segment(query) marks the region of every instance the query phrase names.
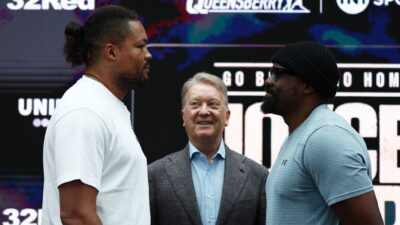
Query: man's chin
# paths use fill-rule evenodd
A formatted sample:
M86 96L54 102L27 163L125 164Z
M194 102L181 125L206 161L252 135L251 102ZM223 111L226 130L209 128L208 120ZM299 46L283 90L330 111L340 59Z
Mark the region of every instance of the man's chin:
M138 80L129 80L128 84L131 89L135 90L139 89L143 87L147 84L148 80L148 79L147 75L145 78L143 75L142 79Z
M125 74L121 76L120 77L121 83L125 86L129 88L134 90L139 89L143 87L147 84L148 80L148 74L138 74L134 75L130 74Z
M200 138L215 138L215 132L211 131L208 131L204 130L202 131L198 131L196 134L197 137Z
M261 111L266 114L269 113L273 113L273 99L271 98L264 98L264 100L260 107Z
M143 79L145 80L136 81L132 83L131 88L135 90L139 89L143 87L147 84L148 80L149 79Z

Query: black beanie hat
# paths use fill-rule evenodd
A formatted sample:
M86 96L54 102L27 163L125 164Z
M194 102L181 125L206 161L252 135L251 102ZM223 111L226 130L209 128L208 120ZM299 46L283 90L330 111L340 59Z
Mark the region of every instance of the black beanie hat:
M340 78L340 74L337 65L336 60L332 53L324 46L315 42L308 41L306 42L301 42L288 44L272 56L272 62L280 64L305 80L318 92L328 98L334 98L337 90L337 84Z

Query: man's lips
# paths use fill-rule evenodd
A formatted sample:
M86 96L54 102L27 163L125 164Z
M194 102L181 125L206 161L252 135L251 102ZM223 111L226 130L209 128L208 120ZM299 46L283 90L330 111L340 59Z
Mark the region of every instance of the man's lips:
M203 125L211 125L214 123L211 121L197 121L196 124Z
M266 97L271 96L272 96L270 93L266 92L265 95Z
M267 88L266 90L265 88L265 96L273 96L274 94L274 93L271 89Z

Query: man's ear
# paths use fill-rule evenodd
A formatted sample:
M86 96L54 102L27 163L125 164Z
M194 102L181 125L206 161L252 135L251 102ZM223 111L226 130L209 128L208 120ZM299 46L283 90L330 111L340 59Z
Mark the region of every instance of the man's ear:
M310 94L314 93L315 91L315 89L307 82L305 82L304 86L303 93L307 95Z
M225 127L228 126L229 122L230 114L230 110L227 110L226 112L226 116Z
M107 43L104 48L103 53L104 57L108 60L112 61L116 60L117 51L118 51L117 47L114 45L110 43Z
M183 123L184 124L182 124L184 128L185 126L184 114L184 110L182 108L181 113L181 115Z

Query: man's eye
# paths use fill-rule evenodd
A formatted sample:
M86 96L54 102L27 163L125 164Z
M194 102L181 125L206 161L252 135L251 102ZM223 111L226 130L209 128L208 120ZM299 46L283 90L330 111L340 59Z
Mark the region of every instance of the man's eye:
M212 108L219 108L220 104L221 103L216 102L213 102L209 103L209 106Z
M199 106L199 103L197 102L191 102L189 105L193 107Z

